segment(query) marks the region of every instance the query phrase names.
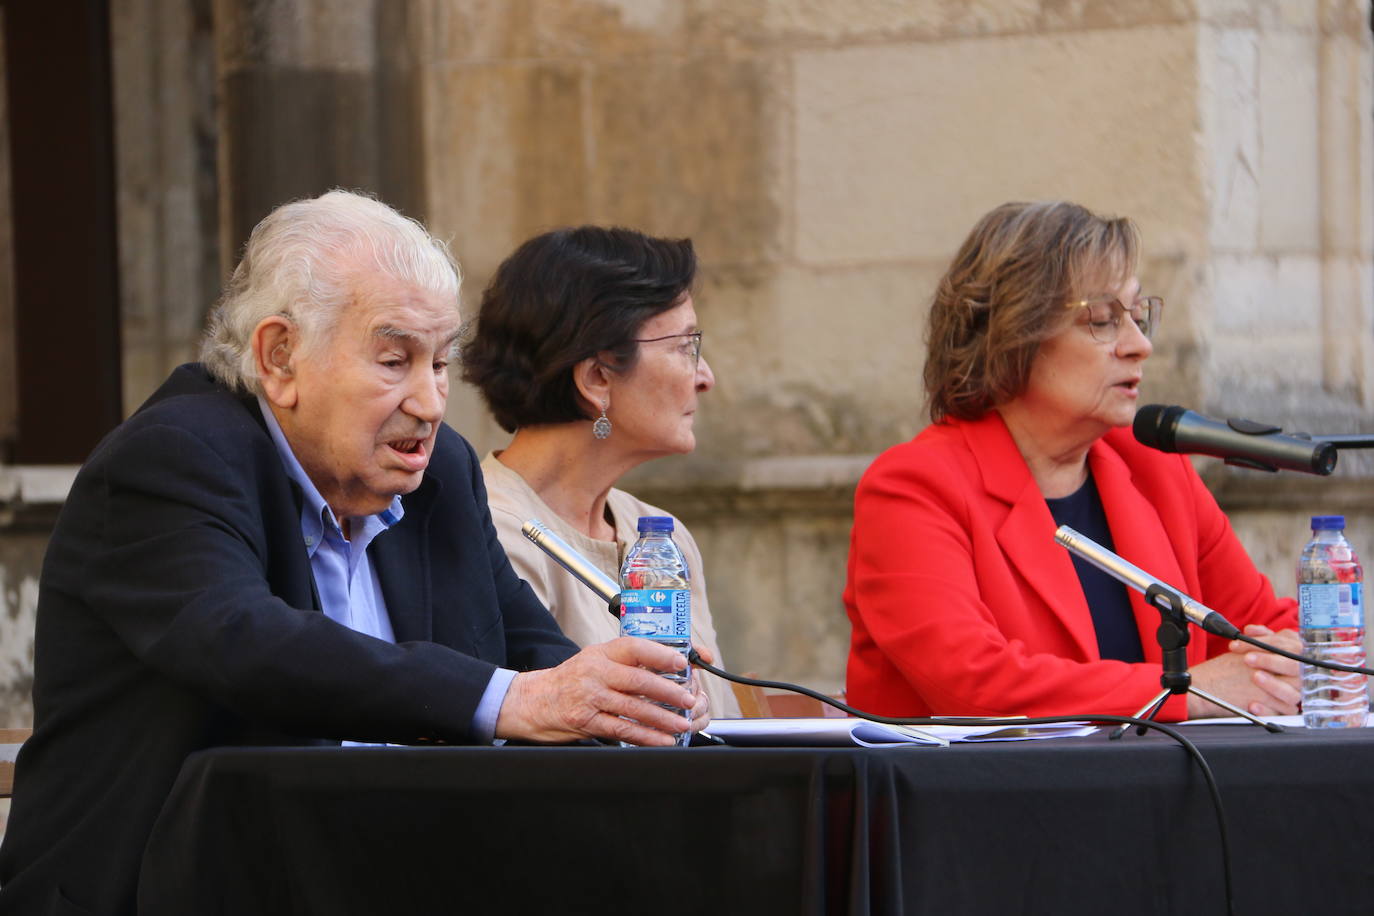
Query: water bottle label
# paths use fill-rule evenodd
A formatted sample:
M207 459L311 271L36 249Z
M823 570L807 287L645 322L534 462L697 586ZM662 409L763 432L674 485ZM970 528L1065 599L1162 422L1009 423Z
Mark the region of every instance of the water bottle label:
M691 594L689 589L626 589L621 592L621 634L662 640L690 638L690 614Z
M1300 624L1303 628L1337 628L1360 627L1364 625L1362 598L1362 583L1303 584L1298 585Z

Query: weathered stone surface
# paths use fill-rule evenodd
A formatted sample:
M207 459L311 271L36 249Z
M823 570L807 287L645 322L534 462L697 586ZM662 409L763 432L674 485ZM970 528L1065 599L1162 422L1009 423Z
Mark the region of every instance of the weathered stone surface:
M416 31L415 40L425 59L436 63L461 60L472 61L531 58L537 54L531 25L538 0L414 0Z
M122 0L111 7L114 49L118 216L121 238L131 241L119 247L123 389L125 413L131 412L159 385L173 366L194 358L205 314L219 289L217 185L213 109L215 86L209 0Z
M699 53L682 59L604 64L595 68L590 98L590 183L593 202L592 221L630 224L654 234L693 237L706 261L736 263L778 256L781 247L778 231L783 203L777 179L784 152L778 124L787 98L778 92L782 73L767 60Z
M1321 202L1319 161L1321 105L1318 80L1319 39L1316 35L1282 33L1261 35L1258 46L1259 143L1260 195L1260 247L1267 251L1317 251L1322 237L1319 228Z
M0 539L0 728L32 727L32 710L31 699L34 629L38 576L47 539L44 533L8 533Z
M987 34L1033 28L1040 4L1034 0L972 0L937 0L933 2L911 3L900 0L861 0L840 4L817 0L701 0L698 14L715 16L742 32L785 42L855 40L879 37L912 39Z
M224 73L264 66L282 66L287 68L369 71L375 66L378 46L375 32L378 0L214 0L214 10L220 55L219 66Z
M1353 36L1367 43L1370 36L1370 11L1367 0L1318 0L1319 27L1324 33Z
M1260 101L1258 91L1258 40L1253 31L1205 27L1200 30L1199 78L1202 152L1204 159L1203 190L1210 197L1209 220L1209 240L1217 250L1251 251L1258 242L1260 217Z
M409 215L424 217L424 172L420 151L420 90L410 56L389 49L410 41L409 3L376 4L375 0L217 0L216 36L220 50L220 175L224 191L221 236L222 261L228 271L252 227L274 207L339 186L373 193Z
M703 562L709 570L713 610L723 651L733 670L759 672L765 677L796 681L830 693L842 686L849 639L849 625L841 599L845 576L843 567L833 561L848 552L849 519L841 515L800 517L788 515L762 524L742 525L721 518L686 521L711 546L703 548Z
M1374 250L1374 234L1371 230L1374 209L1368 205L1374 194L1371 189L1374 166L1367 152L1373 145L1374 119L1362 115L1374 108L1374 73L1369 65L1371 34L1366 31L1356 37L1338 36L1325 40L1319 50L1320 160L1318 164L1321 188L1322 250L1333 255L1351 255L1368 259Z
M588 2L572 2L568 0L537 0L529 21L540 56L594 57L602 60L626 57L642 59L681 55L689 44L685 30L689 5L681 0L592 0Z
M697 311L707 335L703 350L715 373L718 387L703 398L698 423L698 450L710 459L744 456L868 454L913 435L924 423L921 384L924 324L930 291L944 265L885 265L822 269L791 267L764 272L712 268L707 264Z
M1198 21L1228 27L1258 28L1269 32L1284 31L1319 31L1326 34L1367 35L1370 29L1369 10L1366 0L1192 0L1196 7Z
M1065 198L1136 218L1158 251L1197 245L1205 211L1197 194L1196 115L1182 100L1196 95L1195 43L1190 28L1151 28L1132 31L1130 54L1121 53L1119 34L1096 32L796 52L797 257L816 264L948 256L980 214L1006 200Z
M1145 293L1163 296L1165 304L1161 326L1153 338L1154 351L1144 368L1140 403L1194 403L1210 359L1211 334L1200 332L1210 314L1209 303L1200 302L1200 281L1206 273L1195 260L1181 254L1156 254L1152 238L1147 233L1142 240L1142 260L1137 273Z
M1219 339L1232 338L1239 346L1262 337L1291 342L1296 347L1312 347L1315 351L1320 345L1321 262L1314 256L1300 254L1275 256L1218 254L1212 259L1217 297L1211 324ZM1289 376L1285 381L1298 381L1304 377L1299 369L1299 377ZM1314 368L1311 378L1319 377Z
M1353 499L1360 488L1334 478L1293 485L1284 478L1276 478L1261 471L1232 471L1231 492L1237 494L1239 504L1231 512L1231 524L1260 571L1269 577L1278 595L1292 596L1297 594L1297 559L1311 535L1311 515L1345 515L1345 535L1368 570L1374 551L1374 513L1357 507ZM1219 488L1226 508L1227 490ZM1342 465L1349 453L1340 456Z
M424 29L419 38L431 60L593 59L640 58L681 55L689 45L688 26L692 3L681 0L413 0Z
M1214 303L1211 320L1198 328L1214 337L1203 388L1208 400L1239 410L1267 410L1289 420L1308 419L1351 426L1369 399L1370 288L1362 279L1368 272L1369 155L1355 151L1368 148L1369 67L1352 67L1353 58L1367 59L1369 36L1367 22L1358 37L1318 30L1295 20L1296 11L1274 7L1233 27L1203 30L1203 121L1208 160L1206 188L1211 198L1211 238L1214 250L1200 294Z
M584 66L565 62L514 62L454 65L426 72L425 157L430 173L427 207L434 232L447 238L469 277L464 296L475 307L481 288L470 279L489 277L501 260L526 237L556 225L587 222L591 204L589 199L584 99L587 78Z
M696 0L696 18L714 26L702 26L703 31L739 36L757 44L781 44L889 41L923 41L1074 30L1139 27L1192 21L1195 15L1192 0L1159 0L1125 3L1108 0L925 0L913 3L902 0L850 0L840 3L823 0Z

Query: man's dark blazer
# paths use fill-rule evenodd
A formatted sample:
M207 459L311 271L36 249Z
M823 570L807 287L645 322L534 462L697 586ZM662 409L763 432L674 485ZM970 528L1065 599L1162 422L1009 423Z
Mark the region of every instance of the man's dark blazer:
M186 755L210 746L317 743L342 740L470 743L474 710L497 665L523 670L555 665L577 652L527 585L513 573L491 524L479 464L468 442L442 426L423 484L403 499L405 517L370 546L397 644L354 632L319 613L300 525L300 493L287 475L254 399L234 395L196 364L180 367L137 413L100 443L78 475L50 542L41 577L35 645L35 731L17 761L15 797L0 860L0 913L132 913L142 849Z

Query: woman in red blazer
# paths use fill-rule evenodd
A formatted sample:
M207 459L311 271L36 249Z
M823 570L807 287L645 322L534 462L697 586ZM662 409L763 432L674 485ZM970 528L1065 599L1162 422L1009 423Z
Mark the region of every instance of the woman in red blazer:
M1006 204L985 215L964 243L936 291L929 321L925 381L933 423L913 440L884 452L866 472L857 490L845 602L853 627L846 688L856 706L891 715L1133 714L1160 691L1161 652L1154 635L1161 615L1138 594L1071 556L1052 536L1066 523L1226 616L1251 634L1298 652L1294 602L1276 597L1185 457L1156 452L1136 443L1127 428L1137 411L1138 387L1163 302L1139 293L1136 228L1126 219L1103 219L1079 206L1061 203ZM1193 630L1187 652L1194 685L1256 714L1292 714L1299 704L1297 663ZM1192 694L1170 697L1159 714L1165 721L1227 713Z

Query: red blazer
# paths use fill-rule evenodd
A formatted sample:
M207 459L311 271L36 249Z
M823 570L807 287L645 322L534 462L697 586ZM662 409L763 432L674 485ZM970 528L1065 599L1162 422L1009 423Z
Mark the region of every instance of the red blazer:
M882 454L866 472L857 489L845 601L853 627L846 685L851 704L887 715L1133 714L1160 690L1161 652L1154 634L1161 617L1135 590L1128 591L1146 661L1134 664L1099 658L1091 615L1068 552L1053 540L1056 523L999 414L994 411L974 423L951 420L928 427L917 437ZM1185 456L1166 455L1138 444L1127 429L1116 429L1090 447L1088 461L1104 506L1116 553L1224 615L1239 627L1258 622L1275 629L1297 626L1294 600L1276 598L1268 580L1256 570L1226 519ZM1191 627L1188 657L1190 666L1225 651L1225 640ZM1186 718L1186 697L1170 697L1159 716L1167 721Z

